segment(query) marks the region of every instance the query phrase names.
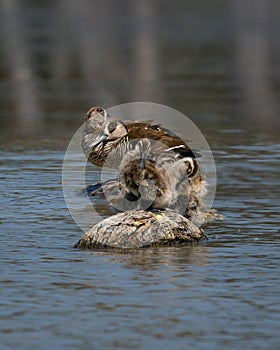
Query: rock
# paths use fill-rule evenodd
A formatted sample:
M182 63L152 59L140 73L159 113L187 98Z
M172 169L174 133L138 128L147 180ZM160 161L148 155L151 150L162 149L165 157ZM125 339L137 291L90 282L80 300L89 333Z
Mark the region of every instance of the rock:
M181 215L169 209L161 211L157 210L152 211L136 210L121 212L103 220L94 226L82 236L80 240L75 244L75 248L93 249L102 248L119 248L123 249L170 245L185 244L195 243L201 240L208 239L202 230L189 220Z

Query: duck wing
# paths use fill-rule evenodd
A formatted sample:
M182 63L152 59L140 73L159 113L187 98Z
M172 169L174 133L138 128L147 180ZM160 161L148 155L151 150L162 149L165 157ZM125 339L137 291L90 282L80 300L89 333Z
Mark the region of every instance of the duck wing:
M128 132L129 139L131 140L143 138L148 138L148 139L157 141L165 145L171 150L176 153L182 158L188 157L195 158L200 156L199 152L190 148L188 144L182 139L168 130L162 127L158 124L152 124L145 122L128 122L124 125L126 125Z

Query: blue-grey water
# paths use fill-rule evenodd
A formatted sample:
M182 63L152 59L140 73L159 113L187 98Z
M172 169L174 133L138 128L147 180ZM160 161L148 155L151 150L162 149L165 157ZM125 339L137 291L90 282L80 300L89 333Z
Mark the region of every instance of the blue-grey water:
M0 231L0 348L4 350L24 349L183 349L280 349L280 231L279 227L280 171L279 77L280 67L279 32L279 0L188 1L182 0L64 1L0 0ZM84 232L73 221L64 201L62 186L62 164L67 146L73 135L82 124L85 112L93 105L111 106L134 101L156 102L172 107L190 117L205 136L213 152L217 169L217 190L214 206L225 218L204 227L209 240L193 246L133 250L126 253L111 251L83 251L72 248Z
M22 151L6 149L1 152L1 259L0 267L1 275L1 349L89 349L112 348L159 349L163 346L173 349L184 349L190 347L201 349L233 348L258 349L264 348L278 349L280 345L279 331L280 317L279 297L280 293L279 186L279 160L280 144L274 140L255 137L251 140L240 130L221 130L213 148L218 172L218 188L215 206L224 216L224 221L214 223L205 228L210 240L197 246L136 250L125 253L75 250L71 247L80 237L82 232L74 223L66 208L63 197L61 183L61 169L64 152L51 149ZM244 141L237 145L224 145L225 134L227 138L234 136Z

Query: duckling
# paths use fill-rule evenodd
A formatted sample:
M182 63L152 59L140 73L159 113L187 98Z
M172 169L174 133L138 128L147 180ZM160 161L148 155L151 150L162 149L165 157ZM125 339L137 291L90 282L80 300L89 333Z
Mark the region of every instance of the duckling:
M154 158L152 153L151 142L147 139L142 139L136 144L135 148L125 154L119 167L119 177L115 180L110 180L103 184L99 184L91 188L91 194L98 197L101 193L101 198L106 198L109 204L110 209L114 212L132 210L151 210L155 209L160 210L171 209L185 217L198 226L215 218L222 218L213 210L209 210L204 203L203 199L207 191L207 184L201 175L189 180L186 171L187 163L182 159L177 159L169 154L168 157L164 154Z
M163 209L168 207L172 199L172 192L170 179L166 171L163 167L156 166L156 162L151 156L151 144L149 140L144 138L139 141L133 150L125 154L119 168L119 180L121 185L125 190L125 197L129 200L133 201L140 200L141 204L144 208L157 209Z
M188 187L188 181L186 173L186 166L184 162L174 160L174 164L170 168L170 158L168 163L161 159L157 159L153 156L151 144L150 140L146 139L140 139L133 149L125 154L119 167L119 175L117 180L112 180L102 184L97 184L89 188L92 195L100 194L105 196L110 204L120 210L139 209L164 209L175 205L178 199L178 190L183 188L183 186ZM186 188L185 193L189 194Z

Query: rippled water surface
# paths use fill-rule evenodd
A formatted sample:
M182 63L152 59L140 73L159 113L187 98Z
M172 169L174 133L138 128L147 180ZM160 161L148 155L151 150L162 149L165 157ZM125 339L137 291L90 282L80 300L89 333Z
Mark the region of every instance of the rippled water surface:
M176 0L68 1L0 0L0 7L0 227L0 350L98 349L199 349L211 350L230 349L280 349L280 238L279 223L280 173L279 74L280 70L279 29L280 2L276 0L246 0L212 1ZM214 154L218 176L215 208L224 215L224 221L213 222L204 229L210 239L195 246L136 250L125 253L110 251L82 251L73 249L83 232L70 215L64 201L62 187L62 163L67 146L73 135L83 122L86 111L95 104L107 107L135 101L153 102L172 107L186 115L197 125L205 136ZM98 217L89 215L86 206L83 219L86 224L98 221ZM98 178L98 174L93 168L86 175ZM103 206L99 213L107 216L107 208ZM82 196L80 185L72 190ZM182 130L186 125L174 125L175 129Z
M199 349L235 348L256 349L264 348L278 349L280 345L279 331L280 319L279 297L280 293L279 187L279 160L280 144L271 139L252 137L239 130L222 130L217 132L213 149L218 173L218 188L215 206L225 216L224 221L211 224L205 228L210 240L196 246L137 250L126 253L73 250L72 245L80 238L82 231L74 223L66 208L63 197L61 183L61 168L64 155L63 150L20 150L4 149L0 155L2 196L0 200L1 208L1 300L1 349L51 349L91 349L112 348L159 349L163 346L172 349L184 349L190 346ZM221 144L227 138L237 135L241 141L238 146Z

